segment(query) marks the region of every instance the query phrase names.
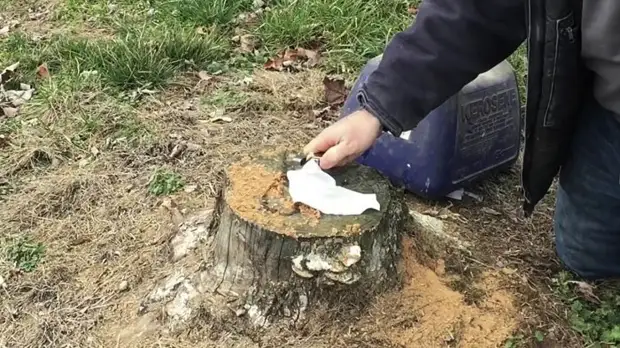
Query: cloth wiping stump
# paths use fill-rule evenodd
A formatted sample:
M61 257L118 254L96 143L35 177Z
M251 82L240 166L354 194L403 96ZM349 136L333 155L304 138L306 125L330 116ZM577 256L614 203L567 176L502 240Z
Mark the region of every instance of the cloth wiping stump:
M289 193L293 201L305 204L325 214L336 215L359 215L369 209L380 211L380 205L376 198L376 194L365 194L353 191L336 185L335 179L323 171L316 160L311 160L303 165L301 169L287 171L287 176L289 184Z

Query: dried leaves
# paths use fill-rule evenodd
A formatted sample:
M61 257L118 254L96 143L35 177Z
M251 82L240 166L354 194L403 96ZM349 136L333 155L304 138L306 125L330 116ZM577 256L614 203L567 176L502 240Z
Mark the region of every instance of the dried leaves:
M325 99L329 106L338 106L342 105L345 101L347 97L348 93L344 80L339 78L331 78L326 76L323 81L324 88L325 92Z
M15 20L9 22L3 26L0 26L0 39L3 38L8 37L10 33L11 30L15 28L19 25L19 21Z
M570 280L572 281L567 281L567 283L576 285L576 291L582 295L585 299L593 303L601 303L601 301L599 297L594 293L594 287L590 284L586 282L582 281L574 281Z
M234 35L231 40L240 46L235 50L241 53L254 53L257 48L259 44L259 40L252 34L248 33L248 31L241 27L235 28Z
M292 49L288 48L275 57L270 59L265 63L264 68L268 70L282 71L286 69L299 70L303 67L311 68L315 66L319 63L320 57L319 53L312 50L301 48Z
M43 79L49 78L50 76L50 74L46 64L44 63L37 68L37 77Z
M415 15L413 16L417 15L418 11L418 8L417 7L412 5L412 6L409 7L407 11L409 15Z

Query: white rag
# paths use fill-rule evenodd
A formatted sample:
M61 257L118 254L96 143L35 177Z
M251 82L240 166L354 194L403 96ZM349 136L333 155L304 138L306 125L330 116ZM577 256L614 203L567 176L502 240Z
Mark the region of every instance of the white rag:
M323 171L319 166L317 161L311 160L304 165L301 169L288 171L287 176L289 184L289 193L293 201L305 204L325 214L336 215L359 215L368 209L374 209L380 212L380 205L376 198L376 194L364 194L347 189L336 185L336 181L328 174Z

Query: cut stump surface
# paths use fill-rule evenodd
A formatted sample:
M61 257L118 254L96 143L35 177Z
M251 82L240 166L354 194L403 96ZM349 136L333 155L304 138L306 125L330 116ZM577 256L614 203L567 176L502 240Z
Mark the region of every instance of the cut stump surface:
M287 192L286 172L297 167L289 153L265 151L227 168L224 186L216 203L211 233L214 237L214 262L211 275L215 292L243 299L245 310L252 314L254 323L263 324L278 316L300 316L313 301L326 297L349 296L354 300L361 290L365 295L378 293L399 283L397 266L400 256L400 237L407 214L401 195L389 182L374 170L355 164L329 172L339 185L363 193L376 193L382 211L369 210L358 216L325 215L302 204L294 204Z

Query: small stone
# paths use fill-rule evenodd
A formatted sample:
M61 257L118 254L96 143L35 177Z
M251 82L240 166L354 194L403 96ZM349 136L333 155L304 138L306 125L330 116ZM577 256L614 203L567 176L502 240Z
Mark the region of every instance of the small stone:
M122 292L127 290L129 287L129 286L128 282L124 280L124 281L121 282L118 287L118 290Z
M246 310L243 308L239 309L238 308L235 312L235 315L238 317L240 317L246 314Z
M197 187L197 185L189 185L185 187L184 190L187 193L191 193L195 191L196 191Z

